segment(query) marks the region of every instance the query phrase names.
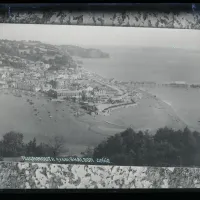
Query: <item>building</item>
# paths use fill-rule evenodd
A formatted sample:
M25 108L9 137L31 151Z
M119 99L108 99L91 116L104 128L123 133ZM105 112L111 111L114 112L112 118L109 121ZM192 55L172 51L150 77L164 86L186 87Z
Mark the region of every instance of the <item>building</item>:
M118 101L123 101L124 97L122 96L118 96L120 97L112 97L111 99L113 102Z
M7 89L8 88L8 84L6 82L2 81L0 81L0 89Z
M2 77L1 78L5 80L10 76L10 73L7 71L5 71L2 75Z
M187 83L186 83L182 81L176 81L169 84L169 85L173 87L188 87Z
M65 88L67 84L66 85L66 80L64 79L56 79L57 84L57 88L60 89L64 89Z
M114 95L118 92L117 91L110 88L107 88L106 90L106 94L110 95Z
M45 47L39 47L39 50L44 53L48 51L47 50Z
M57 78L57 74L46 72L44 72L44 75L48 81L55 80Z
M76 98L80 98L81 97L82 91L80 90L76 90L72 91L64 89L60 89L56 90L58 98L60 97L63 98L67 97L70 98L75 97Z
M21 55L26 54L30 54L30 49L20 49L18 50Z
M36 61L38 62L35 62L35 67L40 67L44 66L44 63L40 61Z
M60 74L56 77L59 79L68 79L69 75L68 77L68 74Z
M13 87L16 89L30 91L35 91L35 87L31 84L29 84L26 82L17 82L13 84Z
M90 86L86 88L85 91L89 92L93 91L93 88Z
M99 96L106 95L106 91L101 89L94 89L94 94L95 96Z

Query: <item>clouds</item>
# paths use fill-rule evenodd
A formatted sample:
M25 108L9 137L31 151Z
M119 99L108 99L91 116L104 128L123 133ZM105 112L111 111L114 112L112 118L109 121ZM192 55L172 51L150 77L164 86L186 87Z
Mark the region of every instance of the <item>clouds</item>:
M86 46L107 45L114 45L121 46L119 45L127 46L125 45L134 46L151 46L170 47L185 48L200 49L200 30L178 29L152 28L120 27L85 26L67 25L51 25L29 24L0 24L0 39L21 40L37 40L48 43L53 44L69 44Z

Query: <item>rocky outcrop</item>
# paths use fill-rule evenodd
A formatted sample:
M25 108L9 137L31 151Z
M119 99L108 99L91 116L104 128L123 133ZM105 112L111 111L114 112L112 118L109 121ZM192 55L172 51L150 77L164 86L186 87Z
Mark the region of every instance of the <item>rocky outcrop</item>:
M196 168L173 168L139 167L102 166L86 165L73 165L38 163L7 162L0 162L0 189L30 189L44 188L51 189L90 188L164 188L200 188L200 169Z
M89 49L76 46L70 45L63 45L62 48L66 51L72 56L76 56L82 58L109 58L109 54L101 51L102 50L97 49L87 48Z

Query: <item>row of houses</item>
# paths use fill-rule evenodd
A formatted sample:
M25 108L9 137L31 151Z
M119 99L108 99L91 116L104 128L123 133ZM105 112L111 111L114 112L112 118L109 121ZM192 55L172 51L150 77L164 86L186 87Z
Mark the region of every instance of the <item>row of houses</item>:
M33 91L31 92L35 91L35 86L31 84L29 84L25 82L16 82L14 83L10 86L16 89L28 91Z
M66 89L58 89L56 90L58 98L59 97L71 97L80 98L82 96L82 92L84 91L86 96L89 97L93 97L94 95L97 96L103 96L107 97L106 92L102 90L95 90L91 87L89 87L84 89L78 90L73 90L73 91ZM93 95L92 92L92 91L94 91Z
M11 84L11 87L16 89L28 91L37 92L41 90L41 91L46 92L52 89L52 85L43 83L33 84L33 83L29 81L30 82L25 81L27 82L21 82L17 81L19 82L15 82Z
M177 87L182 87L187 88L189 86L186 82L180 81L174 81L176 82L166 83L162 85L164 86Z
M72 91L65 89L58 89L56 90L57 94L57 97L60 98L66 98L64 97L73 98L73 97L76 98L80 98L82 93L82 90L78 90Z

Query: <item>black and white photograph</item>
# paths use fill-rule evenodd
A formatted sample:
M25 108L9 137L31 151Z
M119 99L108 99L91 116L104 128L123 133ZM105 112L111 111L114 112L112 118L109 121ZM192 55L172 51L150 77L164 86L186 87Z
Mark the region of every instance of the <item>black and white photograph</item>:
M70 157L99 159L99 164L105 163L113 165L130 166L185 167L200 167L200 34L199 30L152 28L92 26L64 25L18 24L0 24L0 153L0 160L14 160L20 157Z

